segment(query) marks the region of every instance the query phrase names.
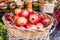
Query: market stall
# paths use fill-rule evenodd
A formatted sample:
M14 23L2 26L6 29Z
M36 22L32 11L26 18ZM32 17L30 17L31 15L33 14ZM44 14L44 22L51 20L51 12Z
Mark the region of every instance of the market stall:
M3 40L54 40L56 39L51 39L54 37L50 35L53 35L53 33L56 29L57 27L55 26L59 26L58 23L59 25L60 17L60 0L0 0L0 17L1 21L0 19L1 23L2 21L1 26L2 28L0 28L2 32L0 32L1 33L0 37L1 35L0 39ZM4 23L5 26L3 26ZM5 29L2 29L3 27ZM6 36L3 36L4 35Z

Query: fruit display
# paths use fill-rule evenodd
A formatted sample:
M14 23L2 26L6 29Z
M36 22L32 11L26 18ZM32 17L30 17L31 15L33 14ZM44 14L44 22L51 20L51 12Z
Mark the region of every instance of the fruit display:
M49 17L49 15L44 13L37 12L29 8L25 9L25 10L18 9L18 8L14 10L14 12L13 13L5 13L2 19L3 19L3 21L7 28L8 28L8 34L9 34L9 37L12 37L12 38L9 39L15 38L14 37L21 38L24 39L24 38L27 38L24 40L32 38L34 39L34 38L42 38L42 39L45 39L45 37L47 37L47 36L49 37L48 34L49 34L49 31L53 24L53 19L51 19L52 17L51 16ZM10 34L12 34L10 35ZM13 36L15 36L13 37ZM50 17L51 17L51 18ZM13 32L14 32L14 33ZM46 35L46 36L45 36ZM15 40L15 39L14 39ZM18 40L18 39L17 40Z
M49 33L49 31L53 24L54 20L54 18L49 15L42 12L37 12L30 8L28 8L24 10L17 8L16 8L13 13L7 13L9 12L4 13L4 17L3 15L2 19L4 23L8 29L9 38L11 35L11 37L15 36L14 37L25 39L24 38L28 39L33 38L40 38L44 39L42 38L46 39L44 37L47 37ZM13 32L14 32L14 33L13 34ZM45 34L44 35L44 33L45 33ZM47 36L45 36L45 35L46 35ZM11 38L10 37L10 39L11 39Z
M24 9L24 2L22 1L16 0L18 1L14 0L0 0L0 12L13 12L15 8L19 8Z
M18 9L18 8L14 10L14 15L12 15L9 13L5 13L5 15L4 15L6 20L11 24L13 24L18 27L18 28L23 27L26 29L36 29L34 30L38 29L42 29L41 28L43 29L48 25L51 23L50 17L49 19L48 16L45 16L40 14L40 15L36 12L31 9L27 8L29 9L24 10Z
M4 0L0 2L0 10L3 6L3 9L8 9L6 8L14 9L19 5L17 4L21 5L19 7L22 5L23 7L23 2L22 1L16 2L13 0L14 1L8 0Z
M41 11L42 7L43 6L44 6L46 0L0 0L0 10L1 8L0 12L11 12L16 8L26 9L27 7L31 8L36 11Z
M58 12L52 14L53 17L57 19L58 22L60 19L60 11L56 11Z
M3 25L0 21L0 40L9 40L9 36L7 34L7 29L5 25Z

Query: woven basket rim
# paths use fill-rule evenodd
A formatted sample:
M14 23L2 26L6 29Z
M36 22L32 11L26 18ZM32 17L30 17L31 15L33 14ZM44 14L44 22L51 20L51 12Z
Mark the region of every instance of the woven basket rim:
M54 20L55 19L51 16L49 15L47 16L51 19L51 23L46 27L42 30L38 29L34 30L35 29L28 30L30 29L22 29L17 27L17 26L7 23L6 21L8 21L4 19L6 18L3 16L2 18L4 25L5 23L6 22L7 24L8 26L8 24L13 26L15 27L11 27L19 30L29 31L33 31L31 32L38 31L43 31L50 30L53 24Z

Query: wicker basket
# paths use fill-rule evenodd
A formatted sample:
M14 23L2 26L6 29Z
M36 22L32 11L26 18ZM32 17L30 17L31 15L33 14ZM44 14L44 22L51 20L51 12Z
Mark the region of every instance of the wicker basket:
M51 28L53 24L54 19L52 17L48 15L48 16L51 20L51 23L47 26L49 27L44 28L44 30L43 31L38 29L39 30L31 30L21 29L23 28L20 29L18 28L14 25L10 24L6 21L4 16L3 15L2 19L8 30L8 35L9 33L10 40L49 40L49 31Z
M53 13L54 11L54 7L55 7L54 3L44 3L46 4L39 5L40 11L47 13Z

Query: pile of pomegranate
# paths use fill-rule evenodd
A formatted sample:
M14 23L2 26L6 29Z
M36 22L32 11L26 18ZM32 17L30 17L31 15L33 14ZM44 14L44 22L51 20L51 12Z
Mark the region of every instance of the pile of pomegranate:
M18 9L18 8L14 10L14 14L12 15L9 13L5 13L5 16L4 14L6 21L7 19L8 23L12 24L19 28L32 29L43 29L48 25L49 25L51 20L47 17L42 15L40 15L36 12L31 9L27 8L29 9L24 10Z

